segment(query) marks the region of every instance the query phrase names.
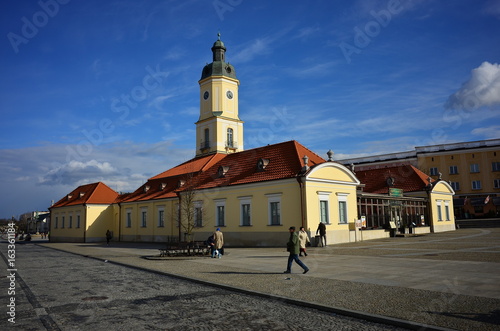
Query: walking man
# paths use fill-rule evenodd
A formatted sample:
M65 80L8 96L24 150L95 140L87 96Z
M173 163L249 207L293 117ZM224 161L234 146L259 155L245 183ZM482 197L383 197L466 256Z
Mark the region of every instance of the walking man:
M290 235L289 240L287 243L287 250L289 253L287 268L285 272L283 273L291 273L292 262L295 261L299 266L303 268L303 274L308 273L309 269L299 258L300 247L299 243L299 239L297 233L295 233L295 226L294 228L293 226L289 228Z

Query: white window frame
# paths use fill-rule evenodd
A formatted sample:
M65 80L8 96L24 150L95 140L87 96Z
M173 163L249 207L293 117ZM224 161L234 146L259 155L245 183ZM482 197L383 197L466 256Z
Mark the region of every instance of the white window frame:
M81 224L81 216L80 212L77 212L76 215L76 228L80 228Z
M132 209L128 208L127 210L126 208L126 226L127 228L131 228L132 226Z
M330 200L330 195L333 193L331 192L318 191L317 193L318 197L318 207L320 219L320 223L321 222L325 224L331 224L331 210L330 205L331 207ZM323 203L326 203L326 214L324 217L323 214L322 207Z
M471 184L472 190L478 190L482 189L481 182L480 180L476 180L472 181L472 186Z
M500 187L500 179L494 179L494 183L493 184L495 189L499 189Z
M240 226L252 226L252 210L251 197L241 197L239 198L240 202L240 206L239 208L240 212ZM244 224L244 218L243 207L244 205L248 205L249 207L249 224Z
M215 214L216 226L219 227L223 226L222 227L226 226L225 218L226 212L225 207L226 203L226 199L216 199L218 200L214 200L215 204ZM219 208L222 208L222 222L220 216L221 216L219 212L221 209Z
M450 221L450 214L449 201L445 200L444 203L445 209L445 213L446 221Z
M198 201L194 201L193 206L193 215L194 227L199 228L199 227L203 227L203 201L199 200ZM197 219L197 215L201 216L199 217L201 218Z
M470 173L479 173L480 171L480 169L479 164L475 163L476 164L470 164Z
M69 221L68 228L72 228L73 219L73 215L71 212L69 215Z
M163 206L158 206L157 211L157 227L164 227L165 225L165 207Z
M339 215L339 219L338 223L341 224L348 224L349 217L348 198L349 193L336 193L337 197L337 201ZM345 214L344 219L341 218L342 214L341 213L341 203L345 204Z
M442 212L442 200L436 200L437 210L437 215L438 221L443 221Z
M147 228L147 219L148 215L147 214L148 208L146 207L141 207L140 211L141 213L141 228Z
M455 192L460 190L460 183L458 182L451 182L450 184L451 186Z
M268 200L268 225L271 226L278 226L282 225L282 208L281 199L282 193L278 193L274 194L267 194ZM272 219L272 204L275 204L273 203L277 203L278 209L278 214L279 220L278 224L273 224Z
M440 173L439 172L437 167L431 167L430 170L430 175L432 176L436 176Z
M500 162L492 162L492 170L493 172L500 171Z
M449 167L449 174L451 175L458 174L458 167L459 166L453 165Z

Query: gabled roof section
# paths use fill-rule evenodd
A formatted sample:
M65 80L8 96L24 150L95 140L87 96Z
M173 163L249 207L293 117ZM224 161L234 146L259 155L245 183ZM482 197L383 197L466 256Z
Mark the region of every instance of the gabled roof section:
M290 178L295 178L301 171L304 165L303 156L307 155L309 159L308 165L312 166L326 161L296 141L285 142L266 146L226 155L226 157L220 160L200 175L197 179L197 188L205 188L252 183ZM264 170L258 168L258 164L260 159L265 159L269 161ZM222 178L219 173L219 167L229 167Z
M307 155L309 159L308 165L312 166L325 162L325 160L296 141L290 141L230 154L215 154L195 158L151 178L143 185L134 192L123 197L119 202L128 202L170 198L175 198L178 192L188 189L203 189L223 186L244 184L297 177L304 165L303 156ZM258 163L262 159L269 160L264 169L258 169ZM179 185L181 181L186 182L184 186Z
M195 173L206 170L211 166L227 155L218 153L194 158L166 171L159 174L155 176L150 178L150 180L169 177L174 176L185 175L191 173Z
M97 183L88 184L80 186L67 195L52 206L50 207L53 208L67 206L89 204L110 204L115 201L119 194L108 186L101 182L95 182Z
M389 186L387 184L387 179L390 177L394 179L394 185L390 187L402 189L405 192L409 192L424 191L428 183L428 178L430 177L412 165L402 165L398 166L376 169L366 170L360 171L356 171L356 175L362 184L366 184L363 191L368 193L387 194L389 190Z

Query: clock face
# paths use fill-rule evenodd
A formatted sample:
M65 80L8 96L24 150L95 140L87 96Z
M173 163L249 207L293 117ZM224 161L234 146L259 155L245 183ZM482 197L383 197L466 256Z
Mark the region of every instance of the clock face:
M205 91L203 96L204 100L207 100L209 97L209 92L207 91Z
M228 99L232 99L233 98L233 94L232 91L227 91L226 95Z

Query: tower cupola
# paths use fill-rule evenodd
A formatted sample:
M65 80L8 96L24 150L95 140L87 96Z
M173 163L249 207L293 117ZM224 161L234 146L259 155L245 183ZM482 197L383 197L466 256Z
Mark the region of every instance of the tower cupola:
M212 153L231 153L238 152L243 150L243 121L239 120L238 109L238 94L239 80L237 79L234 67L225 60L226 47L220 39L220 32L211 49L213 54L213 62L204 66L201 77L199 81L200 89L200 115L199 119L196 123L197 129L197 155L204 155Z

